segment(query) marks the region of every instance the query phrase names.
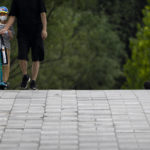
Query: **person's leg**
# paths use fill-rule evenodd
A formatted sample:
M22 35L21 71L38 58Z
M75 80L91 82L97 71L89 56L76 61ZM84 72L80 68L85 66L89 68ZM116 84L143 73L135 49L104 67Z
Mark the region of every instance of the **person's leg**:
M30 46L30 41L24 37L19 37L18 40L18 49L19 47L18 52L18 56L20 68L22 72L23 76L22 78L21 87L22 89L26 89L28 86L29 81L30 83L30 78L28 74L27 73L28 58L28 54Z
M32 81L30 83L30 88L34 90L38 89L36 87L36 81L38 74L40 66L40 62L44 60L44 45L43 41L41 37L41 34L36 34L38 35L34 37L32 41L32 45L31 43L32 47L31 49L32 51L32 63L33 61L32 68Z
M38 75L40 64L40 62L38 61L33 61L32 66L32 80L36 81Z
M30 78L27 73L27 60L19 60L20 67L23 75L21 84L21 88L26 89L28 86L29 81L30 83Z
M32 90L36 90L37 89L36 86L36 81L38 74L40 65L40 61L33 61L32 66L32 81L30 83L30 87Z
M9 78L10 68L10 50L7 50L8 64L7 65L3 65L2 69L3 67L3 81L6 82L7 82Z
M27 75L27 60L19 60L19 64L23 75Z

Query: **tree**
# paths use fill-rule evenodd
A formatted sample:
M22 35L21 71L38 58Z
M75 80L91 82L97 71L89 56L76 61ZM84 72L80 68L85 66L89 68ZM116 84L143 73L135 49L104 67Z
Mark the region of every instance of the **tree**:
M49 41L53 43L49 49L49 54L47 58L47 63L43 65L45 66L41 73L39 78L39 82L43 82L41 81L44 80L44 85L41 84L41 88L47 88L80 89L100 89L113 88L115 83L115 79L122 73L120 69L120 60L125 56L123 43L119 39L118 35L113 31L113 27L108 23L108 19L104 14L100 16L96 15L89 11L77 13L74 13L72 9L68 8L62 6L55 10L55 16L51 17L56 19L50 21L54 23L49 29L49 33L51 33ZM46 79L43 75L45 71L47 77Z
M107 0L109 1L101 0L50 0L45 0L45 2L47 9L48 31L49 35L47 40L45 42L45 61L41 65L40 73L38 78L39 88L42 89L54 88L56 89L61 88L70 89L68 88L85 89L97 89L116 88L120 88L122 84L123 70L123 65L126 59L126 53L128 45L128 38L135 35L132 31L136 31L136 23L141 19L140 12L146 0L141 1L137 0L130 1L130 0L123 1L117 0ZM12 89L18 89L22 75L18 64L17 55L17 42L15 38L12 42L11 59L11 63L10 84ZM9 9L11 1L1 0L1 5L6 5ZM31 65L29 65L27 70L31 71ZM14 26L16 32L16 23Z
M130 41L130 46L132 50L132 55L131 59L128 60L126 66L125 64L124 69L127 80L124 86L122 87L127 88L136 88L134 89L143 88L144 81L150 80L150 18L150 1L147 2L149 2L148 4L143 11L144 18L143 19L143 25L138 24L138 31L136 35L136 38L132 38Z

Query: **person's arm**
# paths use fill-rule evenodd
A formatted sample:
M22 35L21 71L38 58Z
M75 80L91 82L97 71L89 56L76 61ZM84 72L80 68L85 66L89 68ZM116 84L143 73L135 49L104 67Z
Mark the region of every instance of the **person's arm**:
M8 34L11 41L13 38L13 34L11 30L8 30Z
M0 34L5 34L8 30L13 24L15 21L15 16L10 16L6 25L4 28L5 29L0 30Z
M17 18L17 5L16 0L12 0L11 8L9 14L9 18L4 28L5 29L0 30L0 34L5 34L13 24L15 21L16 16Z
M41 14L41 19L43 27L41 35L43 40L45 40L46 39L48 34L47 33L47 21L46 14L47 13L43 12Z

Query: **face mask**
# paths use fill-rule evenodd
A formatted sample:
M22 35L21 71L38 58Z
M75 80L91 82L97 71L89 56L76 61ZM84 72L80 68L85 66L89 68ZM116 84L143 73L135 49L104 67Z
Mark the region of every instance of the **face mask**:
M2 21L6 21L7 20L7 16L0 16L0 20Z

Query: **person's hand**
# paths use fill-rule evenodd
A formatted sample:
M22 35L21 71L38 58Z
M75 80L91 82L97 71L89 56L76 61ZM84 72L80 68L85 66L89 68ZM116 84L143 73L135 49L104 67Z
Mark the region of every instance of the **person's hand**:
M1 30L0 31L1 36L2 35L8 32L9 31L5 28Z
M43 40L45 40L47 38L47 34L48 35L46 30L42 30L42 31L41 35Z

